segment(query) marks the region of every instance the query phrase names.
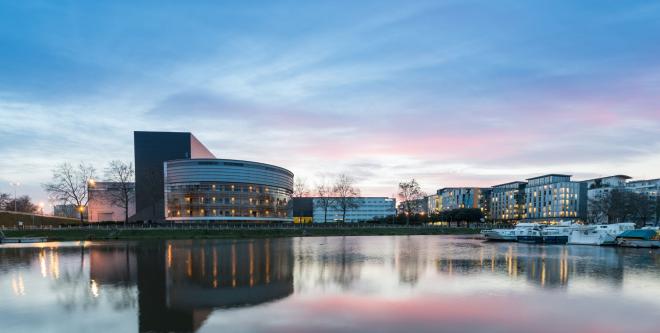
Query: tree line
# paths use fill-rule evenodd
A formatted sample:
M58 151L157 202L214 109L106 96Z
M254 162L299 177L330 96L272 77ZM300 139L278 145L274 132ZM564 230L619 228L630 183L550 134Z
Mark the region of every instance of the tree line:
M27 213L34 213L38 212L39 207L33 203L31 197L27 195L23 195L18 197L14 197L14 196L8 193L0 193L0 210L9 211L13 211Z
M360 203L359 199L361 190L355 184L354 178L345 174L339 174L332 184L323 181L315 186L313 194L315 197L316 203L324 212L324 223L327 222L327 217L329 209L335 209L341 212L342 216L341 222L345 222L347 213L360 207ZM307 187L304 179L295 179L293 198L309 197L313 193Z
M654 216L660 217L660 196L654 201L644 194L623 190L615 189L599 197L589 199L588 206L589 206L587 219L589 223L609 223L628 222L632 221L641 226L651 222Z

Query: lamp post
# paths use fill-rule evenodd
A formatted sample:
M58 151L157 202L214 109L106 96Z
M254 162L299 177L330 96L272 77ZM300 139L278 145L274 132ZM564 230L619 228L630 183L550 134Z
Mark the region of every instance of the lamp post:
M20 182L10 182L10 187L11 185L14 189L14 205L15 207L14 211L17 212L17 188L21 185Z
M87 219L89 223L91 218L93 215L92 216L91 206L93 206L89 204L91 200L90 199L92 191L90 191L96 187L96 180L92 178L91 177L88 181L87 194L87 203L88 201L87 210Z

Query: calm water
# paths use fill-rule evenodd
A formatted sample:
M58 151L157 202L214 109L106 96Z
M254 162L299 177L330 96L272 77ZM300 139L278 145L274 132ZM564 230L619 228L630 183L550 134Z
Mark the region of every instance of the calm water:
M486 243L476 240L445 236L401 236L397 237L343 237L255 240L51 243L38 246L0 246L0 332L139 332L182 331L205 332L568 332L660 332L660 251L579 246L544 246L507 243Z

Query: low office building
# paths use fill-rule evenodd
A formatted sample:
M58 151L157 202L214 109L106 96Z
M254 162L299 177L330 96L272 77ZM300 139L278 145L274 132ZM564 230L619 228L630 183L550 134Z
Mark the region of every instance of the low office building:
M551 174L540 176L527 179L527 184L525 188L525 208L524 219L529 222L533 222L553 224L566 221L584 221L587 210L587 183L581 182L571 181L571 175Z
M283 168L267 164L245 161L218 159L183 159L165 162L164 176L165 198L165 215L167 221L186 222L200 221L245 222L293 222L292 207L290 202L293 189L293 173Z
M125 220L125 209L121 201L117 202L117 196L121 195L121 184L114 182L93 182L88 185L88 195L89 199L87 209L89 222L108 222L112 221L116 222ZM135 213L134 183L128 184L128 187L131 192L128 199L128 216L132 217Z
M336 203L337 198L328 198L309 197L307 198L293 198L293 205L294 209L293 214L295 223L324 223L341 222L343 217L343 213ZM363 222L392 217L396 215L396 200L391 198L381 197L360 197L355 199L356 207L348 209L346 212L345 222L349 223L356 222ZM330 203L325 206L324 202ZM325 207L327 206L327 215Z
M429 206L430 206L429 201L431 200L430 197L424 197L422 198L416 199L408 201L399 202L397 208L399 213L406 214L410 208L410 212L414 215L421 214L421 215L430 213ZM408 206L409 201L410 205Z
M515 181L507 183L493 186L492 189L490 208L490 216L493 221L504 222L514 222L519 221L524 217L525 209L525 189L527 182Z
M293 223L312 223L313 221L314 202L312 197L297 197L292 199L293 215Z
M58 217L73 218L78 219L80 216L80 207L76 205L70 204L59 204L53 206L53 215ZM83 214L83 219L87 219L87 211L88 210L84 209Z

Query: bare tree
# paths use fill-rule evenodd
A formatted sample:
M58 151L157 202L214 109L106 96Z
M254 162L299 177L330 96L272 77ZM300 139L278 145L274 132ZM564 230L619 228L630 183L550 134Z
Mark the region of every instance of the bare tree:
M318 205L324 212L324 223L328 222L327 221L327 216L329 208L332 207L333 202L332 199L333 195L332 188L328 185L324 183L316 185L316 192L317 198L314 199Z
M295 198L299 198L306 197L310 196L310 192L308 188L307 187L305 179L301 178L295 178L294 183L293 197Z
M410 224L410 216L419 212L423 203L422 200L425 196L425 193L421 191L421 189L419 185L415 179L411 179L410 181L406 182L400 182L398 186L399 187L399 191L398 195L406 218L406 224Z
M595 198L589 199L588 204L588 222L594 224L601 223L609 216L608 214L610 210L610 200L609 195L604 195Z
M64 163L57 166L53 171L52 183L47 183L42 185L44 189L54 200L67 204L71 204L75 205L79 212L80 222L83 223L84 212L87 206L89 198L88 193L88 184L94 178L95 170L91 165L87 165L82 162L75 168L69 163Z
M355 209L359 207L359 203L358 198L360 194L359 189L355 187L353 178L344 174L340 174L336 180L333 187L334 197L332 200L334 207L342 212L342 222L345 222L346 214L349 210Z
M660 193L657 193L656 195L656 199L654 204L655 208L655 226L658 226L660 222Z
M107 180L115 183L115 187L107 192L108 198L111 204L124 210L124 224L128 224L129 210L129 206L134 199L135 193L134 177L135 173L132 162L127 163L117 160L115 160L110 162L105 171L105 173Z
M608 200L608 204L607 206L608 210L607 214L608 218L608 223L621 222L627 222L631 216L631 211L629 203L629 199L630 197L626 191L622 190L615 189L610 192L606 200Z
M632 193L628 193L629 198L628 201L631 212L634 217L636 221L638 226L642 227L645 226L648 221L650 221L654 214L653 202L648 196L644 194L631 192Z
M18 212L31 213L35 213L38 208L32 201L30 197L26 195L24 195L14 199L9 199L5 204L7 208L11 207L14 211Z

